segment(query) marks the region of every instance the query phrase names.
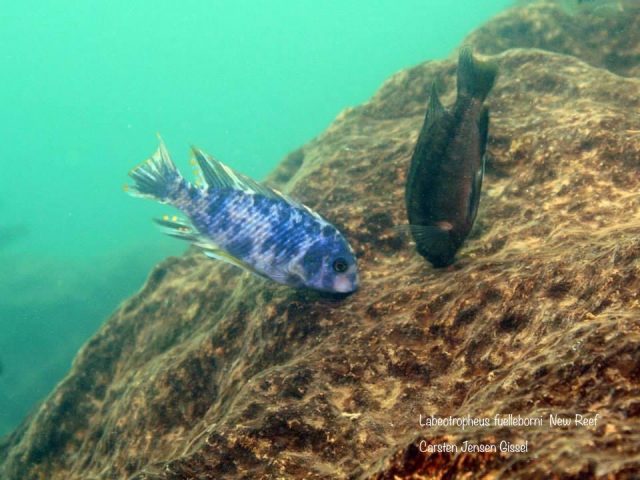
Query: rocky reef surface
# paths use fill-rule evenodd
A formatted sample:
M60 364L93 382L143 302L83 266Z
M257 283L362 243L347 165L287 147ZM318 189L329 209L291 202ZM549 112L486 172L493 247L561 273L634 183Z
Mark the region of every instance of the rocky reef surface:
M358 253L362 276L362 290L342 301L269 283L191 252L156 266L141 292L123 304L79 353L68 375L20 428L0 442L0 479L117 479L150 480L244 478L371 479L472 478L636 478L640 473L640 90L640 22L633 14L605 18L570 15L548 2L507 11L472 34L467 41L499 63L501 75L488 101L492 114L488 166L477 225L451 270L433 270L392 227L405 222L403 192L406 170L423 117L430 83L439 81L445 105L454 100L455 59L425 63L392 76L366 105L344 111L323 134L286 158L269 180L324 214L347 234ZM600 414L595 426L471 427L421 427L420 416L492 418L497 414L541 418ZM425 452L427 446L468 442L528 444L528 452Z

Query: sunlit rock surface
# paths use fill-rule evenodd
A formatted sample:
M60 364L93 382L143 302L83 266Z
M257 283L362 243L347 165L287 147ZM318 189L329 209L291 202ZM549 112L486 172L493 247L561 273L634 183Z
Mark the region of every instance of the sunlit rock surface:
M502 72L488 100L492 115L488 166L476 228L450 270L433 270L392 227L405 222L403 192L405 174L425 110L427 89L435 79L441 84L444 104L453 102L455 61L430 62L393 75L368 104L343 112L323 134L285 159L270 180L325 215L348 235L359 256L363 288L344 301L278 286L211 261L195 251L159 264L140 293L124 303L80 352L68 376L23 425L0 444L0 479L70 479L373 478L454 478L461 475L513 478L636 478L640 471L640 211L640 80L632 77L638 70L638 18L569 17L557 7L543 4L505 13L469 37L479 51L493 54ZM600 414L596 427L551 427L421 428L419 415L493 417L496 413L535 417ZM421 453L421 445L464 442L528 444L528 453ZM607 21L622 24L624 38L606 34Z

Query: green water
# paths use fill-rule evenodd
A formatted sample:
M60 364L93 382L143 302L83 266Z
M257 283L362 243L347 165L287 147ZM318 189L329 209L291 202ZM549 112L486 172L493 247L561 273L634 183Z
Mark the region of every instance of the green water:
M195 143L235 168L255 178L262 178L283 156L321 132L343 108L366 101L386 77L399 70L425 60L446 57L468 32L510 4L508 0L282 1L72 1L4 2L0 16L0 70L3 76L0 91L0 347L0 434L8 432L65 374L76 351L122 300L141 286L151 266L168 255L179 254L186 246L158 233L149 218L168 211L147 201L132 199L121 192L129 169L153 152L157 144L155 134L160 131L181 168L187 169L187 145Z

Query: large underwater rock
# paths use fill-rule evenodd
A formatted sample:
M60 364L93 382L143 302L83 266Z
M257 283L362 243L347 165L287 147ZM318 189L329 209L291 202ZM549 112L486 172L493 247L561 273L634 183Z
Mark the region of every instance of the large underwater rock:
M549 3L508 11L469 37L479 51L492 53L502 72L487 102L492 111L488 167L477 225L451 270L433 270L392 227L404 221L403 185L410 157L423 118L429 84L440 81L445 105L454 99L455 60L429 62L394 75L366 105L343 112L323 134L287 158L269 179L324 214L347 234L358 253L362 275L362 290L342 302L269 283L191 252L158 265L139 294L124 303L79 353L68 376L22 426L0 443L0 479L83 479L366 478L387 479L454 478L461 475L515 478L638 478L640 464L640 78L623 78L603 66L632 77L640 65L612 62L613 50L629 59L640 47L640 28L627 29L624 40L604 34L612 22L638 26L634 15L606 19L570 16ZM546 418L550 415L600 414L596 427L551 427L421 428L418 416L492 417L497 413ZM463 442L528 442L528 453L421 453L420 445ZM579 32L601 33L588 50Z

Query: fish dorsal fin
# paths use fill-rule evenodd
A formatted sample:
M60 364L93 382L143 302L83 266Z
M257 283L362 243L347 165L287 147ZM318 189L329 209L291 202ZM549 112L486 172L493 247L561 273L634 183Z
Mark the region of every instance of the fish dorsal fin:
M258 193L268 197L274 197L274 192L270 189L249 178L235 171L196 147L192 147L193 154L203 174L204 179L208 187L214 189L230 188L247 192Z
M196 161L202 172L204 180L209 188L214 189L228 188L261 195L268 198L283 201L296 208L305 210L316 218L323 220L318 214L303 204L276 190L261 184L250 178L237 172L231 168L196 147L192 147L192 151Z

